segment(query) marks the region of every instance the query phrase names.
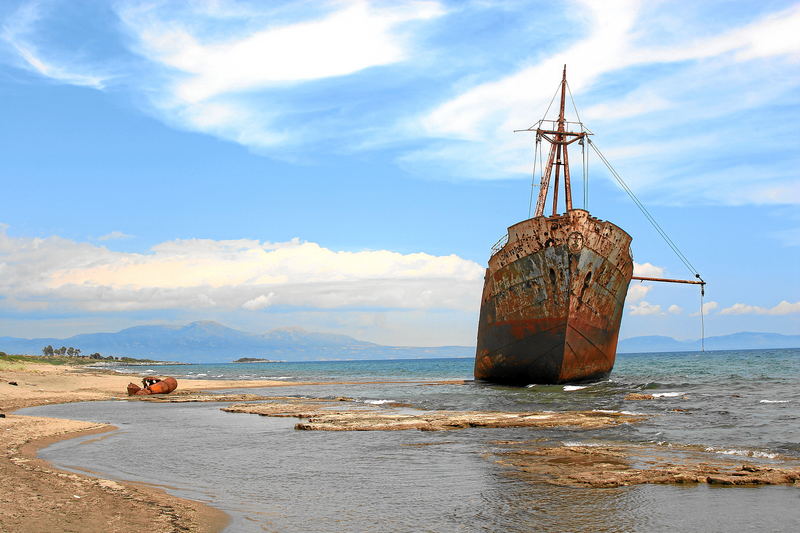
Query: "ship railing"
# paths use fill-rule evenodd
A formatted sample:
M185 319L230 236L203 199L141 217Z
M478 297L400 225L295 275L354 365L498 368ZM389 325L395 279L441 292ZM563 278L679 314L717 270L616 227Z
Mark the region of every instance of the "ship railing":
M491 255L495 255L497 253L507 244L508 240L508 234L504 234L491 248Z

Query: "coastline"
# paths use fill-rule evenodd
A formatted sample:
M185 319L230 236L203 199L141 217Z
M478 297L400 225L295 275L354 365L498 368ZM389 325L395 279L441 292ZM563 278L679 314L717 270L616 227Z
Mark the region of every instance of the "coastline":
M40 405L126 398L125 385L141 378L135 374L125 375L92 369L27 363L0 367L0 412L6 416L0 419L0 434L3 438L0 448L0 531L36 530L41 531L77 530L93 532L127 532L133 530L186 531L201 533L217 533L227 526L230 518L225 512L201 502L172 496L159 487L128 481L115 481L61 470L37 457L38 450L58 441L116 430L108 424L12 414L19 409ZM188 391L235 388L248 388L289 385L285 382L256 381L181 380L179 390Z
M84 420L72 428L102 431L103 423L119 426L120 431L87 436L52 447L41 455L77 475L151 483L183 497L209 503L230 513L229 530L257 532L267 524L274 530L304 532L313 524L338 524L341 530L358 531L365 516L406 529L529 531L528 523L555 530L573 515L572 507L599 520L579 530L591 531L599 523L617 524L635 511L642 524L659 524L661 529L700 530L711 507L719 531L730 530L752 517L749 509L760 508L766 530L781 530L798 518L793 505L800 482L795 419L800 399L796 384L800 369L797 351L784 351L762 361L736 352L702 359L693 355L673 357L692 377L673 378L675 364L665 365L662 355L628 361L615 382L508 389L471 384L468 380L398 381L345 364L329 373L344 380L319 382L320 372L291 372L296 381L206 382L182 378L176 393L127 399L119 390L133 375L101 375L62 369L16 373L17 388L2 380L13 377L0 365L0 411L11 402L32 404L85 400L89 394L112 401L69 403L21 412L11 417L35 422L22 414ZM66 490L54 497L62 507L46 506L47 495L31 493L18 496L17 509L43 509L53 517L87 499L85 493ZM191 523L190 511L162 506L165 523L155 524L156 530L174 531ZM539 494L555 508L567 501L570 508L547 517L520 503L520 494ZM421 377L427 367L441 375L462 375L463 364L452 364L445 373L437 362L420 369L415 362L400 370ZM33 530L101 530L84 518L77 528L62 521ZM11 523L0 500L0 531L31 530ZM615 512L594 504L613 494L625 495ZM764 373L732 385L729 373L744 376L755 367ZM512 504L514 514L498 516L494 510ZM770 432L741 431L768 423ZM342 513L340 494L347 491L347 513ZM407 503L425 493L411 514ZM606 420L602 430L582 423ZM164 409L136 402L172 403ZM307 431L339 431L328 438ZM698 504L684 513L687 496ZM479 520L463 509L477 509L481 508ZM45 475L32 486L50 485ZM212 392L192 392L203 388L230 389ZM346 383L391 385L349 387ZM231 390L248 385L262 389ZM32 425L27 440L37 436ZM118 498L130 514L129 502ZM719 491L720 485L739 489ZM384 491L389 482L397 491ZM440 390L426 385L447 385Z

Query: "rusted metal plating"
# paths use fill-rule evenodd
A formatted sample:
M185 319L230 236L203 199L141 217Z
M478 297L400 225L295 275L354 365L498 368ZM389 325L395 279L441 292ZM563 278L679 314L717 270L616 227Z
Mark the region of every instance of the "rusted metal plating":
M150 377L142 380L143 388L133 383L128 383L127 390L129 396L136 395L165 394L173 392L178 386L176 379L171 377L161 378Z
M626 294L633 270L630 248L631 237L616 225L590 216L587 211L574 209L561 216L533 217L508 228L508 243L490 258L486 273L480 313L474 377L481 380L518 384L570 382L601 378L609 374L614 364L620 323Z

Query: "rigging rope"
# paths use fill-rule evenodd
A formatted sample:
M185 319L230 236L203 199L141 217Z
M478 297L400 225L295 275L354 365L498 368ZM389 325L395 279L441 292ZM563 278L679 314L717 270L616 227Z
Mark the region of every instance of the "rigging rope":
M705 352L704 345L704 292L704 287L705 286L701 285L700 296L700 307L701 329L701 352Z
M561 85L560 82L541 120L540 123L546 120L547 115L558 93Z
M534 161L532 173L531 190L530 194L529 205L528 218L532 217L531 216L532 208L532 200L534 195L536 176L536 169L537 151L540 155L540 144L541 142L537 135L536 142L534 148Z
M620 185L622 187L666 243L692 274L697 278L702 280L699 273L677 246L669 237L663 229L617 172L592 140L587 138L590 145Z
M588 211L588 154L586 150L586 144L585 139L580 139L579 144L581 145L582 153L582 160L583 182L583 208Z
M578 123L582 123L572 94L571 89L569 85L569 82L566 82L566 86L568 90L577 119Z
M591 139L586 135L580 141L582 152L583 188L583 208L588 211L588 152L585 146L587 141L618 183L633 201L661 237L689 271L700 281L701 352L705 352L704 305L705 283L697 270L672 240L610 163ZM533 194L535 185L536 151L538 147L540 163L543 167L540 140L537 136L534 158L534 165L529 203L529 219L531 215ZM581 121L580 116L569 83L565 82L578 123L581 127L582 132L588 132ZM539 124L543 123L559 91L557 88Z
M601 152L594 142L587 137L586 139L595 152L611 173L620 185L622 187L666 243L694 276L702 282L700 285L700 307L701 329L701 351L705 352L704 341L705 336L704 323L704 305L705 283L700 274L658 223L652 215L624 181L619 174Z
M585 210L588 210L588 155L585 148L585 143L582 138L580 142L582 148L583 192L583 206ZM580 125L582 133L587 131L582 122L568 81L567 80L566 85L577 120Z

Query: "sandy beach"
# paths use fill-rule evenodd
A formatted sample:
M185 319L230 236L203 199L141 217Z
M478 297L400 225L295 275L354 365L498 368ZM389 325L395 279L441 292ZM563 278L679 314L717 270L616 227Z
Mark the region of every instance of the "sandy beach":
M36 458L37 450L56 441L93 433L99 434L115 429L110 425L70 420L14 415L13 411L25 407L47 404L127 398L126 384L142 379L136 375L121 375L110 371L44 364L2 362L0 368L0 415L1 454L0 459L0 532L37 531L126 532L138 530L172 532L218 532L229 522L225 513L201 503L171 496L159 488L130 482L118 482L58 470L48 463ZM286 385L285 382L217 380L180 380L179 391L194 392L202 390Z

